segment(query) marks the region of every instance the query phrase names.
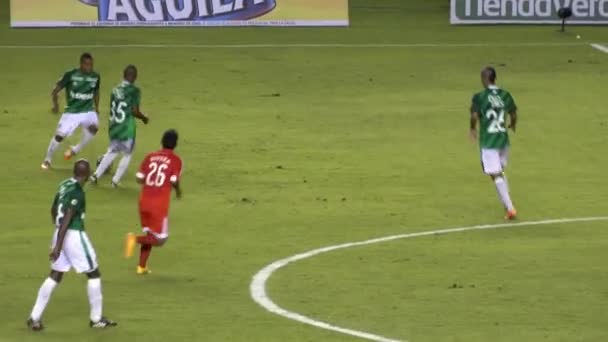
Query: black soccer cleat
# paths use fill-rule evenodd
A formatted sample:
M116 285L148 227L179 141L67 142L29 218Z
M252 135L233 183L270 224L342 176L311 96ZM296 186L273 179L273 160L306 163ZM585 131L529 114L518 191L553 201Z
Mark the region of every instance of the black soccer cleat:
M29 329L36 332L41 331L45 328L44 327L42 323L42 321L35 321L31 318L28 318L27 322L26 323Z
M118 325L118 323L114 321L108 319L104 317L102 317L99 321L95 322L92 321L91 320L89 324L91 328L102 329L110 327L113 327Z

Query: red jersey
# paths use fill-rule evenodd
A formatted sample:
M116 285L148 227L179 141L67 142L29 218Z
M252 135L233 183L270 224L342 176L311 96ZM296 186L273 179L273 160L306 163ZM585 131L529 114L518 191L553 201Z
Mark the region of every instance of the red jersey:
M141 164L136 178L143 180L143 187L140 196L140 207L147 207L155 210L168 212L172 188L172 183L178 182L180 178L182 169L182 162L179 156L174 153L172 149L163 149L148 154Z

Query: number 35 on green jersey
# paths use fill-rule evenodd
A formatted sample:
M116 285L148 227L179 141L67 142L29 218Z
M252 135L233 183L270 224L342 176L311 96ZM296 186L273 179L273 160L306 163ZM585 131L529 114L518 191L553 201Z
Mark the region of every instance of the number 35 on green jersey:
M124 141L132 139L134 140L136 136L136 122L132 108L140 106L140 101L141 93L139 88L128 82L124 81L112 90L111 99L111 108L109 124L109 134L110 140L117 140Z

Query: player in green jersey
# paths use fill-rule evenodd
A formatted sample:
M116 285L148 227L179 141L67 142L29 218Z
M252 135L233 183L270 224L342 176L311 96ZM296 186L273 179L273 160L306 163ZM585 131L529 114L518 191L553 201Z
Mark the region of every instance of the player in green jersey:
M51 210L51 217L56 229L53 237L52 250L50 254L51 270L49 277L45 280L39 290L36 301L27 323L28 327L35 332L44 329L41 318L53 291L61 281L64 273L73 268L79 273L85 273L88 278L87 290L90 306L90 320L89 324L91 328L105 328L117 325L118 324L102 316L102 294L99 268L97 262L95 251L85 231L85 213L86 209L85 194L83 188L90 175L90 166L86 160L79 160L74 164L73 177L62 182L55 196Z
M93 70L93 57L88 53L83 53L80 58L80 67L66 72L57 82L52 92L52 97L53 105L52 112L59 113L58 95L61 90L65 89L66 97L66 105L58 125L55 135L51 140L44 160L41 167L45 170L50 168L53 154L63 140L67 137L71 136L78 127L82 127L82 137L81 141L78 145L70 147L64 154L65 159L69 160L83 148L94 137L98 130L98 118L100 75Z
M517 109L514 99L508 91L499 88L496 84L496 70L491 67L485 67L480 74L484 90L474 95L472 99L470 125L470 135L473 141L479 141L482 165L484 173L490 176L494 183L500 199L506 211L505 219L515 219L517 212L511 200L507 181L504 171L507 164L510 141L504 119L506 115L511 116L508 127L515 133L517 121ZM476 127L479 122L479 135Z
M140 104L141 92L139 88L134 85L137 78L137 68L132 65L128 65L124 70L122 83L112 90L111 99L111 107L109 125L109 132L110 144L108 149L99 164L96 171L91 177L92 183L97 183L98 179L103 175L120 152L122 157L116 172L112 179L112 186L116 187L119 183L122 177L128 168L135 145L136 131L136 119L140 119L146 125L149 120L147 116L141 112L139 108Z

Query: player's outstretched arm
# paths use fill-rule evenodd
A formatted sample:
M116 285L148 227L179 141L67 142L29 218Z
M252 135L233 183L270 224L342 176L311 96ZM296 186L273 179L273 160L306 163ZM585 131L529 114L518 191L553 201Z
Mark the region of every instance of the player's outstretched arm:
M177 199L181 199L182 197L182 192L181 188L180 183L179 181L174 181L176 182L171 182L172 186L175 191Z
M58 95L64 88L64 87L59 81L55 86L51 93L52 101L52 106L53 104L52 111L54 113L58 113L59 111Z
M476 111L471 111L470 122L470 130L469 134L472 141L475 142L477 141L477 124L479 120L479 113L475 112Z
M57 209L58 195L56 195L52 205L51 208L51 213L52 223L55 224L56 224Z
M95 92L94 96L95 110L98 115L99 113L99 109L100 91L100 83L101 81L99 76L98 82L96 84Z
M139 106L135 106L132 108L132 112L133 112L135 117L141 120L144 124L148 124L149 120L148 116L147 116L143 113L140 111Z
M512 111L514 112L509 113L510 117L510 120L509 129L510 127L513 132L516 132L517 118L517 111Z
M96 91L95 95L94 96L95 110L99 115L99 99L100 101L99 91Z
M55 246L49 256L51 261L53 262L57 260L61 252L63 246L65 235L66 235L68 226L72 219L74 214L74 209L68 207L62 219L59 229Z

